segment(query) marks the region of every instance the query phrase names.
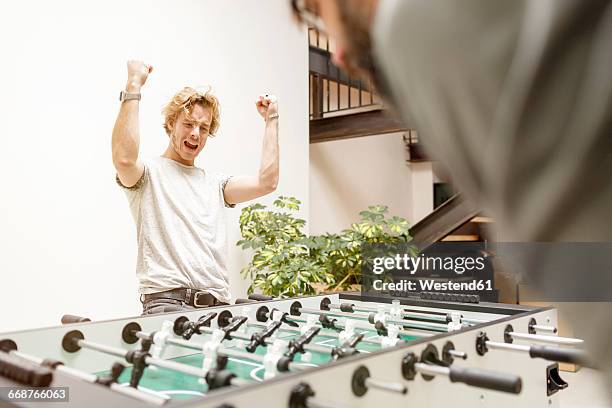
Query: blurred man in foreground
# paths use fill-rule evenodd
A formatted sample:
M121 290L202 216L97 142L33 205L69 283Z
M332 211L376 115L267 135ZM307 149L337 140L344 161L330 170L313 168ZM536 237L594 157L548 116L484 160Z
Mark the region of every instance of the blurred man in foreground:
M410 128L417 129L430 154L449 169L456 185L497 221L503 242L612 242L612 53L612 6L610 1L548 0L501 1L473 0L454 2L439 0L293 0L292 4L297 18L331 37L336 46L334 62L350 73L373 79L379 91ZM584 301L565 310L577 336L585 338L599 367L612 370L612 304L608 303L612 298L612 271L602 268L587 254L570 259L572 267L557 269L550 254L542 253L535 259L523 259L525 270L538 288L551 296L572 289L592 296L560 299Z

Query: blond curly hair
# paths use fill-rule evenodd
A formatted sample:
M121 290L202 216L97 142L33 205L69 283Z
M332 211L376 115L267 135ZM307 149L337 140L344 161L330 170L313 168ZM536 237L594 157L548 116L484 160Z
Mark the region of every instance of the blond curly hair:
M212 119L209 131L210 136L214 136L220 125L220 108L218 99L212 93L210 88L204 92L202 92L190 87L185 87L177 92L162 110L162 112L165 118L163 126L167 134L171 136L171 129L174 125L180 113L184 112L188 117L197 103L204 107L211 107Z

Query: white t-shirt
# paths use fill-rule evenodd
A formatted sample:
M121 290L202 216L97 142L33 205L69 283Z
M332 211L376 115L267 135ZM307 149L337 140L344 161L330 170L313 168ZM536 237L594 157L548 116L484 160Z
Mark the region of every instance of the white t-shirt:
M136 273L139 281L139 293L148 294L176 288L192 288L207 291L221 301L229 303L230 299L229 282L227 274L227 261L226 224L224 207L229 205L224 201L223 189L230 177L219 173L209 172L197 167L184 165L166 157L157 157L145 162L145 173L135 186L127 188L118 183L125 191L136 226L138 249Z

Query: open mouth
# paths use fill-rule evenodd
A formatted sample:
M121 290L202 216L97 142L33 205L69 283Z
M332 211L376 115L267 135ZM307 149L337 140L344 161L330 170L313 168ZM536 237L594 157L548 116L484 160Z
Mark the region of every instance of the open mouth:
M191 144L190 142L186 141L184 141L184 145L190 150L196 150L198 147L198 145Z

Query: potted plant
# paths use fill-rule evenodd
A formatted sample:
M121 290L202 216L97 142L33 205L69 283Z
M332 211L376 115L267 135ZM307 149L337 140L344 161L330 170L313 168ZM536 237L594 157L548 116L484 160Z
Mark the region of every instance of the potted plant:
M253 250L253 257L247 266L240 272L244 276L250 278L251 282L248 292L252 293L257 289L265 294L277 297L286 297L315 294L323 288L333 291L350 289L361 283L361 270L363 262L362 247L367 244L388 244L407 243L411 240L408 221L400 217L386 217L388 207L381 205L371 206L366 210L359 213L361 220L340 233L308 236L303 232L305 221L295 216L301 203L297 198L281 196L272 203L276 209L269 209L261 204L253 204L243 209L240 218L240 229L242 237L236 244L242 248Z

